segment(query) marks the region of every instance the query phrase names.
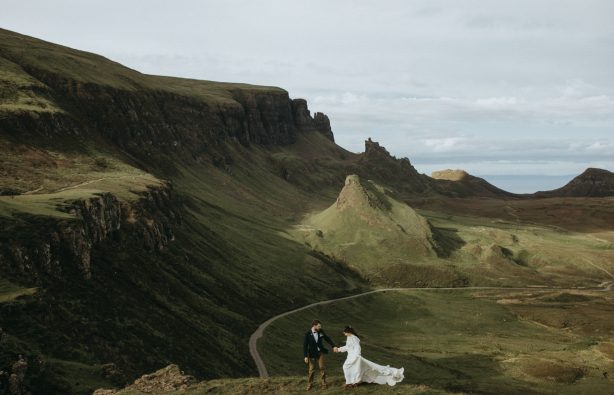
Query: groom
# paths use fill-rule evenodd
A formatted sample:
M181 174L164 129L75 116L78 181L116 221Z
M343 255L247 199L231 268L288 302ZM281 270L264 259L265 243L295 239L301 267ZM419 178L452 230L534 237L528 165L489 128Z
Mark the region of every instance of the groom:
M332 346L334 351L337 352L337 347L333 341L328 337L322 329L322 323L318 320L313 320L311 329L305 334L304 343L304 362L309 365L308 376L308 385L307 390L310 390L313 386L313 382L315 371L315 364L318 363L322 382L322 390L327 388L325 368L324 367L324 354L328 354L328 350L323 346L323 340L325 340Z

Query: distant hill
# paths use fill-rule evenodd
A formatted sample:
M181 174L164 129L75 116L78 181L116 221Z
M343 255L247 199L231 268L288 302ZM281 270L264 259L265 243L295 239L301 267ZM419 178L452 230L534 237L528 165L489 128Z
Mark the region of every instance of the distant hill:
M534 196L539 197L599 197L614 196L614 173L607 170L595 168L587 168L584 172L573 179L563 187L549 191L540 191L535 193Z
M447 169L433 172L431 176L435 181L437 191L442 194L457 197L477 196L494 197L521 197L519 195L505 191L493 185L481 178L471 175L465 171L460 169L453 170Z

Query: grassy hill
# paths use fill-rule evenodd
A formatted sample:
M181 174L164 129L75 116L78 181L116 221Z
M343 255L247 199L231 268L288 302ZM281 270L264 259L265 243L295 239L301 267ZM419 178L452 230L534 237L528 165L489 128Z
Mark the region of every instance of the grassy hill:
M406 204L398 201L389 195L389 191L371 181L363 181L356 175L349 175L346 179L345 184L334 204L322 211L308 215L292 231L296 238L315 249L345 262L374 283L384 284L397 283L397 276L386 277L392 270L401 271L412 270L416 264L431 264L437 259L437 251L440 247L436 244L430 223Z

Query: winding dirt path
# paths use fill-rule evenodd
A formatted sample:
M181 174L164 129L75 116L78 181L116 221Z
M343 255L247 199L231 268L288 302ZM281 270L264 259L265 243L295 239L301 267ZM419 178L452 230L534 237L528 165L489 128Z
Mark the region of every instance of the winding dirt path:
M90 184L107 180L119 179L128 178L138 178L142 175L134 174L136 175L125 175L112 177L112 176L95 179L88 180L77 184L64 187L57 189L48 193L54 193L61 192L66 190L75 189ZM39 192L44 189L44 186L40 186L39 188L21 193L21 195L30 195Z
M592 266L604 272L609 275L613 280L614 278L614 274L611 273L611 272L604 268L594 263L588 259L584 258L584 262L585 261Z
M59 192L71 189L79 188L79 187L102 181L116 179L130 178L134 178L141 177L138 175L122 175L124 176L108 177L101 177L103 178L94 179L82 182L78 184L61 188L55 192Z
M457 291L474 290L584 290L611 291L614 282L606 282L601 284L603 288L584 288L546 287L482 287L478 286L472 287L451 287L429 288L421 288L417 287L409 288L384 288L344 297L317 302L291 310L275 316L262 323L250 337L249 342L249 351L257 367L260 378L268 378L269 376L266 366L257 349L257 342L263 335L265 329L271 324L278 319L303 310L318 306L356 298L375 293L391 291L408 291L415 290L428 291L451 290Z

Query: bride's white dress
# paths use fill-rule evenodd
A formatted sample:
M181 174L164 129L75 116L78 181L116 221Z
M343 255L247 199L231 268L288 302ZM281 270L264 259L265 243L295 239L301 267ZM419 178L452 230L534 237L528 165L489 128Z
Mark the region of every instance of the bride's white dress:
M354 335L349 335L347 339L346 345L339 348L339 352L347 352L348 354L343 366L346 384L357 384L361 382L394 385L404 379L404 368L397 369L386 366L379 365L366 359L361 356L361 352L360 339Z

